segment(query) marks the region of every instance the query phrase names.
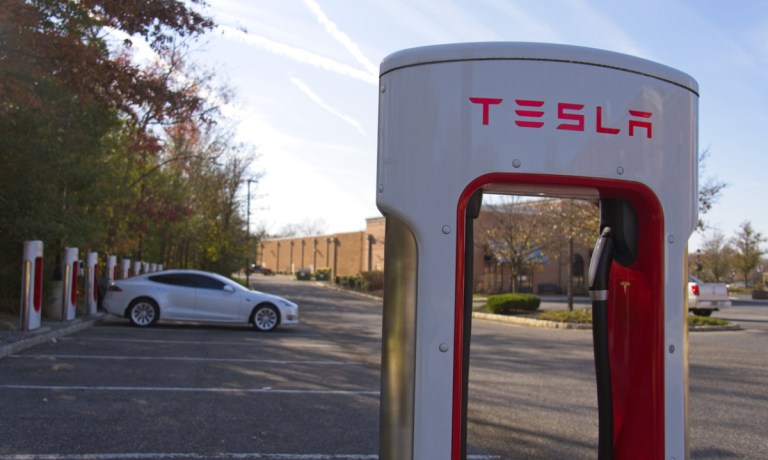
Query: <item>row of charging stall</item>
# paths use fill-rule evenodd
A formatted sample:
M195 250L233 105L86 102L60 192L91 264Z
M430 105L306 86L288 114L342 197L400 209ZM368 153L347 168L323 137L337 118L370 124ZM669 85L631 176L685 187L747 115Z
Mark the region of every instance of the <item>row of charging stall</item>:
M41 325L44 309L47 317L67 321L75 319L79 310L81 314L90 315L97 313L100 289L117 279L125 279L135 275L163 270L164 265L122 258L119 265L117 255L107 255L104 260L103 270L100 271L98 252L89 252L81 260L78 248L68 247L63 250L60 266L55 267L54 280L61 283L61 287L55 287L51 301L46 303L43 297L44 246L41 240L24 241L22 268L21 315L21 330L28 331L38 329ZM78 294L83 294L81 299Z

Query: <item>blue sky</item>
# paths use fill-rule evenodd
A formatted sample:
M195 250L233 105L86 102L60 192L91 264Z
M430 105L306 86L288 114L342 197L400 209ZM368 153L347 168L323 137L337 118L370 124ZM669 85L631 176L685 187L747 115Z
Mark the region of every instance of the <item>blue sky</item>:
M257 147L260 157L254 169L266 172L254 192L260 197L252 203L252 230L262 226L274 233L287 224L323 219L328 232L356 231L364 228L365 218L379 216L375 203L378 66L384 57L401 49L434 44L486 41L522 41L556 43L593 47L639 56L673 67L692 75L700 85L699 145L711 153L700 179L713 176L729 184L706 221L730 237L742 222L749 219L755 229L768 236L768 217L762 200L768 192L768 162L763 134L768 133L768 3L763 0L710 1L650 0L638 2L571 0L517 1L513 0L211 0L207 11L220 26L195 57L214 69L236 90L237 100L224 111L238 122L238 138ZM701 235L693 235L692 249L700 245Z

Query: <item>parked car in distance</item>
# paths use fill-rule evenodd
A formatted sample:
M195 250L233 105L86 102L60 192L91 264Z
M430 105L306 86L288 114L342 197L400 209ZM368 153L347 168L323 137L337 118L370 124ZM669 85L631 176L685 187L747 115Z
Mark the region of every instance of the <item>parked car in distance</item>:
M710 316L712 312L717 311L722 307L731 307L727 285L720 283L707 283L689 274L688 285L688 311L699 316Z
M251 324L259 331L270 331L281 325L298 324L299 305L281 297L247 289L236 282L218 274L195 270L166 270L116 281L109 286L102 305L109 313L129 319L133 325L140 327L150 326L159 320L243 324Z
M261 265L252 265L250 269L248 271L249 274L256 274L254 273L262 274L266 276L274 275L275 273L270 269Z

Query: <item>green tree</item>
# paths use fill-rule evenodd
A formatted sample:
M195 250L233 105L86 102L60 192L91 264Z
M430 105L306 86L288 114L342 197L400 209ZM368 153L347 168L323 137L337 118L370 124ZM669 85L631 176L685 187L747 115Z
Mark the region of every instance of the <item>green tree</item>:
M153 206L158 207L157 218L146 221L152 228L145 231L144 251L154 257L160 257L175 266L201 268L225 274L229 274L243 267L248 248L247 231L244 218L246 201L242 192L246 185L246 177L257 180L259 175L249 174L249 168L256 158L255 152L248 146L236 143L231 133L217 125L201 129L194 125L181 125L167 128L167 142L162 167L146 178L153 184ZM254 239L249 244L254 247L259 242Z
M697 257L696 263L701 263L702 275L700 276L708 281L724 282L732 271L733 263L734 251L723 233L717 230L713 230L704 238L703 245L703 249Z
M299 223L293 223L284 225L277 234L281 237L311 236L320 235L324 233L327 226L325 222L322 218L317 219L305 219Z
M760 247L767 239L759 232L755 231L749 221L746 221L741 224L738 232L732 240L732 244L735 250L734 261L734 267L743 277L745 283L745 287L749 287L749 276L758 265L760 261L760 257L766 252Z
M573 311L575 249L583 249L585 253L589 252L599 234L599 208L593 204L584 200L568 199L551 200L542 210L547 213L547 247L561 254L567 254L566 281L567 307L569 311ZM585 281L585 273L581 273L582 279ZM585 266L584 270L589 268Z
M702 231L707 230L707 225L702 217L711 210L720 197L723 190L729 185L713 176L705 177L703 174L705 170L706 162L710 154L709 149L705 149L698 157L699 179L698 204L698 210L699 218L697 224L697 230Z
M510 269L510 278L513 292L519 292L522 278L528 271L539 263L535 255L540 253L546 242L544 236L546 232L545 227L546 220L543 212L541 200L525 199L515 196L506 196L498 195L492 204L484 203L481 213L487 216L478 220L478 224L475 234L485 249L486 254L508 265Z
M184 193L190 194L189 187L170 190L162 186L177 179L171 175L179 172L162 168L164 143L162 127L183 123L211 127L218 111L208 103L212 76L194 70L183 58L189 43L213 27L213 22L196 10L205 4L200 0L135 1L105 0L8 0L0 3L0 116L0 162L0 231L5 236L0 243L0 303L18 306L18 256L23 240L36 238L45 241L47 269L63 244L126 254L141 253L143 242L153 238L159 223L178 210ZM157 54L157 62L147 65L131 58L133 42L144 39ZM157 167L163 169L160 174L151 174Z

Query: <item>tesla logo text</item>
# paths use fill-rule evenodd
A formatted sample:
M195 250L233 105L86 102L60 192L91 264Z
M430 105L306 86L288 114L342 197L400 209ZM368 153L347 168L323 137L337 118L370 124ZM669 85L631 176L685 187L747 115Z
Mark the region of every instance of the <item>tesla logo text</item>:
M618 135L624 127L608 126L604 118L603 107L587 108L582 104L559 102L556 105L556 117L559 122L555 128L559 130L576 131L586 131L586 121L594 118L595 132L610 135ZM515 125L524 128L542 128L545 124L543 120L546 108L545 101L521 99L514 99ZM651 112L630 109L628 112L630 116L626 128L629 136L645 134L646 138L652 138L652 131ZM469 97L470 103L482 106L482 125L491 125L491 107L501 105L504 99L495 98Z

